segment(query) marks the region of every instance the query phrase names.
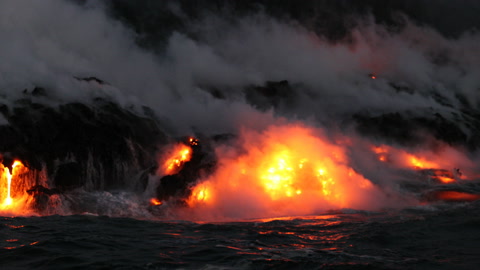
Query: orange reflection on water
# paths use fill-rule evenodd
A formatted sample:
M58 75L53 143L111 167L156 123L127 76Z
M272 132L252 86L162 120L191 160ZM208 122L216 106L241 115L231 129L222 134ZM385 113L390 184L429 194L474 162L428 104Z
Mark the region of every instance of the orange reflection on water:
M320 234L315 233L313 234L297 234L297 237L307 240L313 241L317 241L334 242L338 241L348 236L340 233L329 234L323 233L325 234L320 233Z
M17 229L25 227L25 225L16 225L6 224L6 226L13 229Z
M38 241L34 241L36 242L32 242L28 244L21 244L17 246L13 246L3 247L3 249L7 250L11 250L19 248L24 247L27 245L34 246L32 245L36 245L40 242ZM6 242L12 243L16 243L20 240L18 239L8 239L10 240L6 240Z
M236 252L236 254L243 255L261 255L261 253L250 251L238 251L240 252Z
M285 232L274 230L270 230L268 231L260 231L257 233L262 234L271 234L288 235L294 235L297 233L293 232Z

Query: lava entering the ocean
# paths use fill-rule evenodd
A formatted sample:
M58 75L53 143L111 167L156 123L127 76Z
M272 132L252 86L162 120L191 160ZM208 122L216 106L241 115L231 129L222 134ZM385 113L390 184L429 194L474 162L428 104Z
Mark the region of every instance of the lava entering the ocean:
M18 160L15 160L11 166L11 169L7 166L0 164L1 168L0 169L1 173L0 197L3 202L0 206L0 211L8 211L17 215L22 214L25 210L27 208L26 203L28 196L22 188L22 184L19 178L20 175L28 171L26 167Z
M447 184L455 182L461 179L467 179L467 177L457 166L451 164L459 163L467 167L471 167L470 161L452 149L450 149L443 155L432 153L410 153L404 150L398 149L391 146L382 145L371 147L372 151L376 154L379 161L392 164L395 166L402 168L406 168L424 172L428 175L430 179L440 183ZM468 172L466 173L470 174L472 173Z
M348 207L365 209L370 207L372 200L382 200L382 195L373 184L348 166L348 159L344 148L328 141L318 130L300 125L284 125L282 126L272 126L263 132L243 131L241 151L231 146L224 146L217 149L217 155L219 159L219 165L216 172L193 187L191 196L187 201L191 208L202 212L201 216L210 215L221 215L225 217L257 217L311 214L323 210Z

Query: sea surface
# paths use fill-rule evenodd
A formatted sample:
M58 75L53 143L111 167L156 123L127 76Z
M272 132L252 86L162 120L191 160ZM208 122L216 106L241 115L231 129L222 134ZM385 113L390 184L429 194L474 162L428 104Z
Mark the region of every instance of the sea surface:
M29 217L2 217L0 224L0 255L1 269L457 269L477 269L480 264L480 202L460 204L443 204L423 206L402 210L378 212L369 212L349 210L335 211L316 216L290 217L215 223L180 221L143 220L129 218L88 215Z

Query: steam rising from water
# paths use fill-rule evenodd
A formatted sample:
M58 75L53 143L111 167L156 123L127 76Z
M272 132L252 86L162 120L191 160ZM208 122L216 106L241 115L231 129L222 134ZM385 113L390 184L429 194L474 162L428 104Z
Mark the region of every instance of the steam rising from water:
M466 105L460 102L456 95L463 95L471 107L479 106L480 70L479 34L467 33L457 39L447 39L432 29L408 23L404 29L397 33L388 32L385 28L370 21L362 21L351 33L351 38L342 42L333 43L296 23L281 21L261 13L240 17L230 21L209 16L189 25L193 35L177 32L170 36L163 52L156 54L136 46L135 33L120 23L107 16L103 6L91 1L83 7L69 1L49 0L39 1L5 0L0 3L0 35L3 41L0 45L0 84L1 98L8 101L20 96L23 89L39 85L55 91L53 99L39 101L53 103L75 101L87 102L94 96L110 97L124 106L148 105L170 125L172 135L183 134L199 131L207 135L230 132L242 134L239 145L217 148L218 153L221 158L220 169L212 179L204 179L205 183L213 185L215 189L229 190L228 185L241 180L236 167L247 157L256 156L268 140L281 141L286 138L276 136L290 132L274 125L280 116L306 124L328 142L320 141L307 133L305 140L292 142L302 154L310 153L312 159L323 159L323 147L338 149L322 129L336 130L345 117L357 112L368 112L376 115L389 112L408 111L420 114L434 110L449 118L452 112ZM375 206L391 206L398 198L384 204L391 185L386 185L383 192L376 186L365 189L365 177L380 185L392 176L370 178L372 164L361 160L366 151L343 145L339 148L344 160L336 162L343 166L350 162L355 171L355 183L347 193L351 195L347 204L326 202L319 208L338 207L371 208ZM291 104L264 112L246 102L243 91L246 86L287 79L295 89L297 97ZM249 211L254 217L266 212L264 203L246 188L242 194L218 193L218 198L224 205L224 209L216 214L237 217L243 214L238 211ZM315 195L308 196L311 207L295 211L300 206L290 202L283 214L308 214L318 210ZM109 85L98 85L79 81L74 78L94 76L106 81ZM437 101L431 97L433 90L444 97L449 105ZM221 91L225 99L214 98L208 91L213 88ZM398 91L390 82L412 91ZM230 155L239 149L248 151L241 155ZM359 148L366 148L374 143L361 142ZM251 178L247 177L243 184L251 186ZM373 81L369 76L372 72L379 78ZM249 164L246 169L256 168L257 164ZM242 201L243 208L236 207ZM343 175L339 179L349 178Z
M320 213L332 209L348 208L367 209L376 209L380 206L387 206L387 196L369 181L349 167L345 144L329 142L320 130L315 130L299 124L282 124L278 123L261 132L246 130L241 131L239 145L230 145L218 148L217 154L220 158L220 164L216 172L195 187L189 203L198 219L241 218L251 218L294 215L304 215ZM391 198L390 203L396 200Z
M329 137L320 129L310 127L300 123L289 123L282 120L260 131L242 129L236 142L231 144L219 146L216 152L219 162L217 170L211 175L192 186L192 194L188 201L190 209L181 209L175 214L183 219L206 220L221 220L305 215L313 215L336 209L358 209L367 210L392 209L418 205L422 202L417 190L408 192L401 186L410 184L433 186L439 183L456 183L460 185L477 178L479 172L474 163L461 151L446 145L439 146L436 150L414 149L409 150L383 145L376 145L361 138L350 135L346 137L339 134Z

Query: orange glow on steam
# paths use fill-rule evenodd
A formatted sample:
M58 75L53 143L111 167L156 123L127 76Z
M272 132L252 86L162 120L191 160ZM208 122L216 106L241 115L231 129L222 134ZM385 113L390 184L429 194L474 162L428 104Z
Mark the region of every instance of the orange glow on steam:
M389 159L387 159L388 152L388 148L385 146L376 146L372 148L373 152L375 152L378 156L378 160L383 161L381 162L385 162Z
M257 217L264 216L282 216L294 214L309 214L319 209L350 207L368 204L370 199L362 199L367 192L374 192L375 187L365 178L346 165L348 161L343 149L336 145L330 143L319 135L315 135L316 130L298 125L287 126L272 126L261 134L251 131L244 131L242 135L244 144L242 154L233 157L228 146L217 149L217 154L220 158L219 168L215 174L192 188L192 193L187 202L192 209L224 215Z
M194 205L200 203L211 203L212 201L212 192L211 187L207 184L203 183L194 187L192 191L192 194L188 200L188 204L190 205Z

